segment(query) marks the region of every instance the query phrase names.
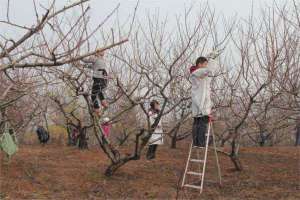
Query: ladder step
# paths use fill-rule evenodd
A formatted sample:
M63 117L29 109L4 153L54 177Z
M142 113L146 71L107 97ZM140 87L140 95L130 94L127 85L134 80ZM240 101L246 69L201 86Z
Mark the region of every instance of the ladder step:
M194 146L192 148L204 149L206 147Z
M189 171L186 173L192 175L202 176L202 173L195 172Z
M196 159L190 159L191 162L204 163L204 160Z
M185 184L184 187L188 187L197 189L201 189L201 187L199 186L189 184Z

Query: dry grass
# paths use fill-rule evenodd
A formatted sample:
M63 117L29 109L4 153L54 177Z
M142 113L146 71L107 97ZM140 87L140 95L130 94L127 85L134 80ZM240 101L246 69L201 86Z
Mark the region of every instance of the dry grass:
M51 125L49 126L50 136L50 142L53 143L66 144L67 138L67 131L64 127L56 125ZM26 144L30 145L35 144L39 144L39 143L36 132L26 132L22 137L20 141L22 144Z
M0 199L116 199L176 199L177 184L182 172L187 154L187 144L181 144L178 149L172 150L165 147L159 148L156 160L149 162L143 158L139 161L134 161L122 168L111 178L105 177L103 173L108 162L101 150L94 148L84 151L80 151L76 148L56 145L47 145L43 147L36 145L27 145L21 146L19 152L9 163L3 162L3 154L1 154L1 190ZM206 183L204 193L200 196L196 190L179 190L178 199L285 199L300 199L299 188L299 180L300 176L299 169L299 148L291 147L281 147L279 148L243 148L241 152L242 161L244 165L244 171L238 173L232 169L232 165L228 158L221 156L223 179L223 185L221 189L216 183L216 172L211 154L208 167Z

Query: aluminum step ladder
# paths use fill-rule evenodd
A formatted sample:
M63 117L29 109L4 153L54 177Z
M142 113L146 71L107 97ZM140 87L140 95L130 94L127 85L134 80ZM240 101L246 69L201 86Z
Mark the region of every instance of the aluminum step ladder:
M186 164L185 171L183 177L182 183L182 187L192 188L200 190L200 194L202 193L203 189L205 173L207 161L207 157L209 148L209 142L211 137L212 139L213 147L215 154L217 168L218 172L219 184L221 185L222 181L221 177L221 173L217 151L215 140L215 136L213 130L212 124L212 120L210 119L209 118L208 129L206 136L206 140L205 147L199 147L193 146L193 142L191 142L188 158ZM186 179L187 175L196 176L200 178L200 185L192 184L188 184L186 183ZM199 164L199 172L191 171L189 171L190 163L194 163ZM196 160L195 158L191 158L193 150L198 150L198 157ZM203 159L199 159L199 151L204 150L205 150ZM202 170L201 168L202 165Z

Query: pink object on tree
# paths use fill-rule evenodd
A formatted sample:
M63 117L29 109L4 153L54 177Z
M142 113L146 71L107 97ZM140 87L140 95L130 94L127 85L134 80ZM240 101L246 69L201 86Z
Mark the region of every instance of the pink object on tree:
M105 137L108 137L110 133L111 129L111 127L112 127L110 123L106 122L107 123L103 123L101 126L102 129Z

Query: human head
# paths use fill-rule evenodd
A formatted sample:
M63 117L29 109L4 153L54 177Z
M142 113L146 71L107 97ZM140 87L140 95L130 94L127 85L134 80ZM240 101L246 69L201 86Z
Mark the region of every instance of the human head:
M160 110L160 105L158 101L157 100L153 100L153 102L152 100L150 104L151 110L158 111Z
M99 51L95 54L100 57L104 57L105 53L104 51Z
M196 61L196 67L199 68L207 67L208 62L207 58L200 56L202 57L198 57Z

